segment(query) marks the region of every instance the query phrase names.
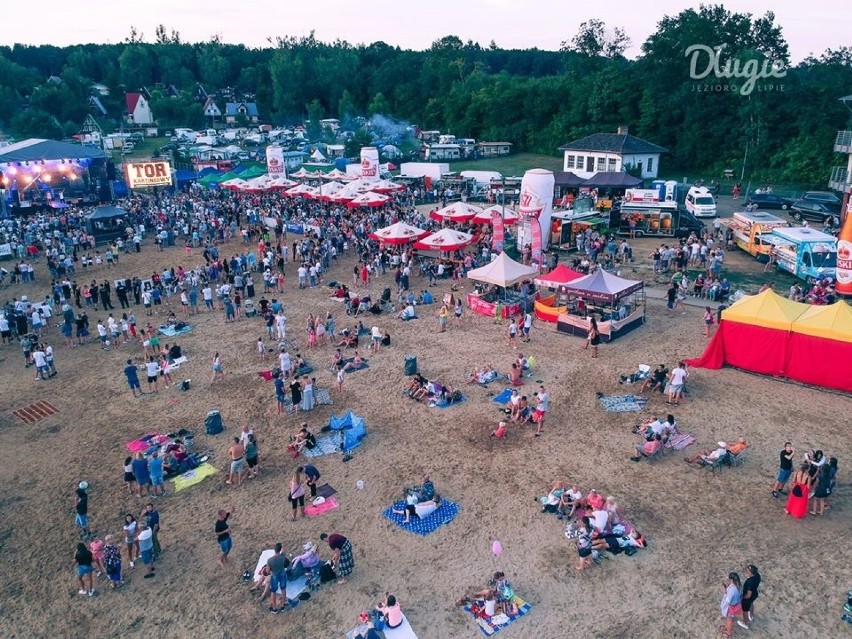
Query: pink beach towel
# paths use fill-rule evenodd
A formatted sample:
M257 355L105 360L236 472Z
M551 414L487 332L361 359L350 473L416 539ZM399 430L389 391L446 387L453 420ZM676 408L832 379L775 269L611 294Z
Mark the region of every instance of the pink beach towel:
M316 506L312 504L306 505L305 510L306 515L313 517L318 516L335 509L339 506L337 502L333 497L328 498L322 503Z
M135 453L140 452L145 452L149 447L150 449L152 439L159 436L159 432L152 432L138 439L126 443L126 448L131 452Z

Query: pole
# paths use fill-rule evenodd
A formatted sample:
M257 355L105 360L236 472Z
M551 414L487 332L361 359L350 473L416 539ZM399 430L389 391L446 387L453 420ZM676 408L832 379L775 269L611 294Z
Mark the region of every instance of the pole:
M749 144L748 139L747 141L742 166L740 182L744 181L744 175L746 167L746 163L747 159Z

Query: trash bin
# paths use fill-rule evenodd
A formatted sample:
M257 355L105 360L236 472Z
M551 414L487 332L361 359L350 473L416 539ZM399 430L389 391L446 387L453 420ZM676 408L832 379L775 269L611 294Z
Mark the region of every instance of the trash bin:
M418 371L417 364L417 360L416 356L409 355L405 357L405 363L404 367L405 375L410 376L416 375Z

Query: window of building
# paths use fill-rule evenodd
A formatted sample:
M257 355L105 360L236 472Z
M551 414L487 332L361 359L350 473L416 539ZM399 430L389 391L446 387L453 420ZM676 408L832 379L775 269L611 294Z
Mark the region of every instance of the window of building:
M653 172L654 161L654 157L649 157L647 161L647 171L649 172Z
M575 168L575 156L573 155L567 155L566 158L565 166L566 170Z
M616 172L617 170L617 159L615 158L608 158L608 172Z
M597 169L595 169L599 172L604 172L606 169L606 158L601 157L597 157Z

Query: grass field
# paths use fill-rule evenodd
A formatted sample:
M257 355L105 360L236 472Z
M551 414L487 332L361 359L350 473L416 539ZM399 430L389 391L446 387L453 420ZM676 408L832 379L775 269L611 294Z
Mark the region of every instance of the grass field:
M144 142L136 145L134 151L122 157L119 151L113 151L113 157L116 161L145 159L150 158L154 158L159 148L168 143L170 139L163 137L156 137L154 138L145 138Z
M459 161L450 163L450 170L458 172L466 170L497 171L505 177L516 176L522 176L528 169L539 168L548 169L555 172L562 170L562 157L528 153L519 153L499 158L489 159Z

